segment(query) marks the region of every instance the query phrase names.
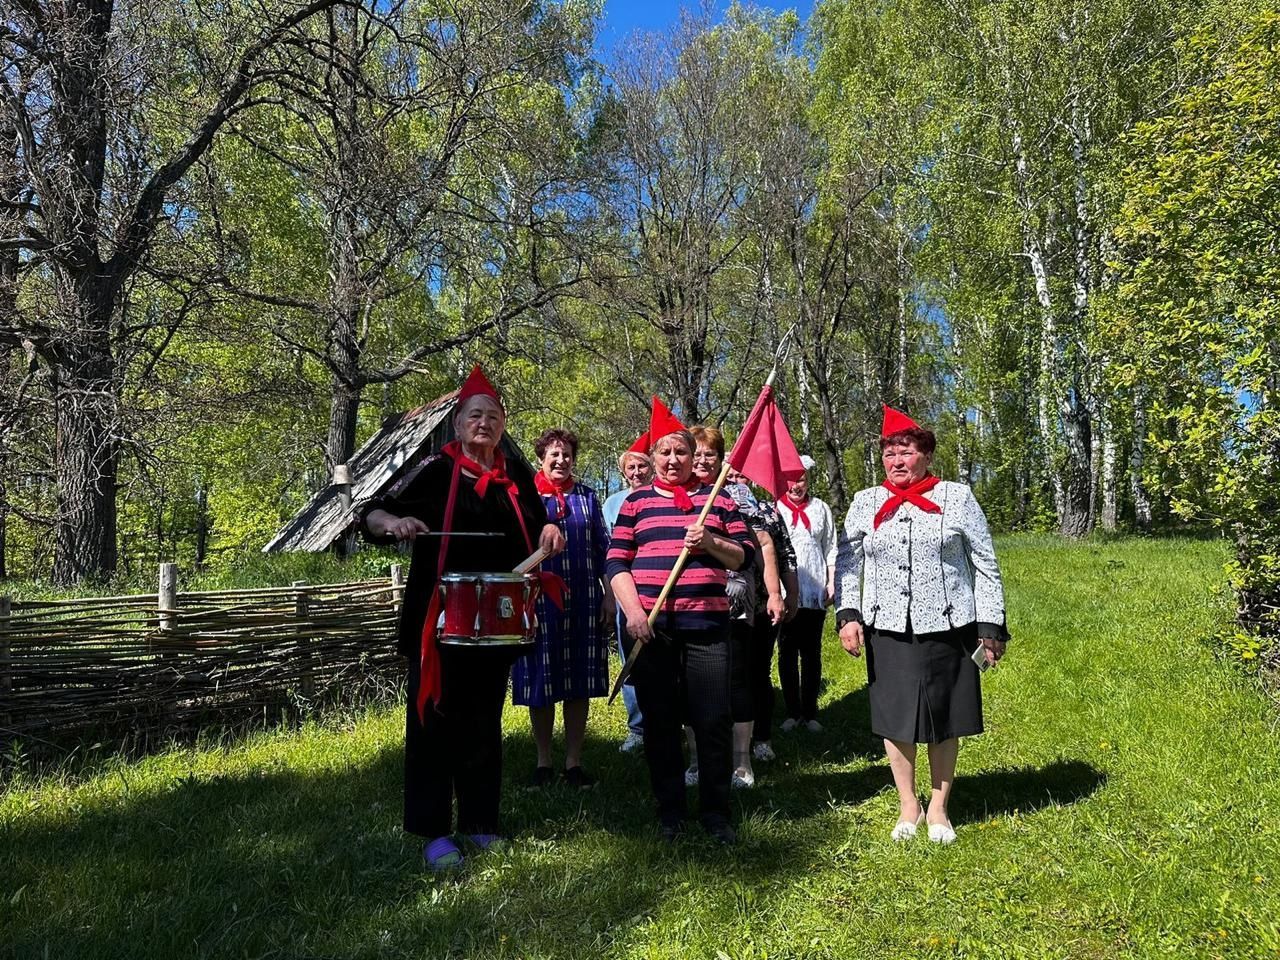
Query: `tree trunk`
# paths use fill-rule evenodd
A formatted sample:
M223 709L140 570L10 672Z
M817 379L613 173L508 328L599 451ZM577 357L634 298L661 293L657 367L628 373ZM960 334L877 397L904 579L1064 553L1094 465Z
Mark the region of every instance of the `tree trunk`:
M1142 531L1149 531L1152 526L1152 505L1143 482L1143 473L1145 469L1145 442L1147 431L1147 416L1145 391L1139 387L1135 392L1133 418L1133 436L1129 468L1131 492L1134 504L1135 526Z
M208 538L209 530L208 489L202 480L196 494L197 519L194 566L198 570L203 569L207 556Z
M826 369L815 369L813 379L814 386L822 416L822 428L824 455L830 486L829 490L831 498L835 504L842 506L849 502L849 494L843 468L841 453L841 433Z
M1092 518L1091 427L1091 419L1086 408L1074 404L1063 411L1063 422L1067 451L1064 467L1064 495L1063 508L1060 519L1060 532L1069 537L1082 537L1090 533Z
M1101 527L1107 531L1117 530L1118 513L1117 452L1113 411L1110 405L1100 421L1100 427L1102 431L1102 453L1101 482L1102 496Z
M896 402L901 409L908 410L908 353L909 331L907 276L907 268L905 252L906 240L900 229L896 249L897 338L896 379Z
M335 155L342 190L336 198L332 219L330 326L328 349L331 403L325 451L325 469L329 479L337 465L348 463L355 449L359 406L362 390L360 365L362 357L360 330L365 294L360 255L358 199L354 194L361 177L369 175L363 167L359 137L360 121L355 80L361 69L358 53L358 12L346 7L330 10L331 26L337 36L337 48L331 54L336 60L333 96Z
M1023 252L1030 266L1040 315L1039 348L1039 369L1037 381L1037 421L1042 447L1042 466L1052 487L1056 514L1062 524L1067 508L1067 496L1063 478L1059 470L1059 437L1053 419L1058 379L1061 375L1058 360L1057 330L1046 255L1033 220L1029 182L1030 170L1020 131L1015 129L1012 135L1016 188L1021 214Z
M117 517L116 506L118 453L116 401L112 359L104 321L92 336L69 348L77 353L76 361L62 365L55 394L57 499L53 580L57 585L69 585L114 574L117 565Z

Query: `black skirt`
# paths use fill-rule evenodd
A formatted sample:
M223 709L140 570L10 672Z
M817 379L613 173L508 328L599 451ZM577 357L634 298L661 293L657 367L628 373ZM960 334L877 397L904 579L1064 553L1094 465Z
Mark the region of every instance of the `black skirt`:
M906 634L867 628L867 662L872 733L898 742L933 743L983 733L980 672L970 658L979 642L975 623L939 633L913 634L909 626Z

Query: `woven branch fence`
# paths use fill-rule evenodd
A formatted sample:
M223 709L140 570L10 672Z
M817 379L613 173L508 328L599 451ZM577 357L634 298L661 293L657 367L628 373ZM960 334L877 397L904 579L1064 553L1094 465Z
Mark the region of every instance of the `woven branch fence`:
M243 719L273 707L346 699L350 690L389 689L403 676L402 660L395 652L394 630L404 587L400 567L393 568L391 579L327 585L296 583L290 587L178 593L175 566L162 564L158 594L54 601L14 602L0 596L0 743L18 738L61 739L69 732L128 730L135 733L208 722Z

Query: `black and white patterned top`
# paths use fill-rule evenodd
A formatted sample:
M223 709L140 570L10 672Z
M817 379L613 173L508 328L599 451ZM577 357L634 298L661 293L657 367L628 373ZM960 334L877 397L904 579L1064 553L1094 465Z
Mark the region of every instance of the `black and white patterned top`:
M944 480L923 496L942 507L942 513L930 513L905 502L876 530L873 517L891 494L882 486L865 489L856 494L848 512L838 546L836 564L836 603L838 620L855 618L883 630L906 633L908 620L914 633L940 632L976 622L982 635L1005 638L1005 608L1002 581L986 517L968 485Z

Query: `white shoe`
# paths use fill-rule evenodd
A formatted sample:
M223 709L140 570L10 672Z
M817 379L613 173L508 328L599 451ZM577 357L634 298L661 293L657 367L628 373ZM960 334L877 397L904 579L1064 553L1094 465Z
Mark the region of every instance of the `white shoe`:
M699 782L699 770L696 765L692 765L685 771L684 780L686 786L696 786Z
M922 808L916 822L905 821L901 820L897 822L891 832L890 837L893 842L904 842L911 839L916 835L918 828L925 820L925 810Z
M642 735L630 730L619 748L622 753L633 753L643 748L643 739Z
M941 824L930 824L928 828L928 836L930 841L944 845L954 843L956 839L956 833L951 824L949 822Z
M764 762L771 761L776 759L776 755L768 741L762 741L756 743L753 748L753 755L754 759Z
M813 720L809 720L805 725L808 731L812 733L821 733L825 728L815 719Z
M739 772L735 770L731 782L731 786L736 789L752 788L755 784L755 778L752 771Z
M798 726L800 721L794 718L786 718L781 725L781 730L788 733L794 730Z

